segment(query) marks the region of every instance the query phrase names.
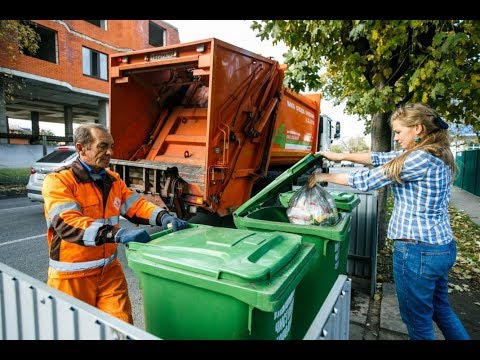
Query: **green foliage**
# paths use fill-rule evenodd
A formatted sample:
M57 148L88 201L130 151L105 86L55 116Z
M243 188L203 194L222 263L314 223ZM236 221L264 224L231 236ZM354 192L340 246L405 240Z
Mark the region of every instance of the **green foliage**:
M40 128L39 134L41 135L52 136L56 136L51 130L41 129ZM58 145L56 141L47 141L46 144L51 145Z
M0 185L16 184L20 184L27 185L30 174L30 168L7 168L5 169L0 169Z
M338 140L334 146L333 144L330 148L331 151L340 153L345 152L351 153L364 152L369 150L369 146L365 142L364 136L354 136L356 137L347 138Z
M260 39L272 39L274 44L282 40L290 50L285 54L285 62L288 66L286 73L286 85L297 91L320 90L327 100L332 100L337 105L346 100L346 113L359 115L366 122L367 132L371 127L371 116L380 113L388 114L403 102L424 102L438 110L447 121L472 125L480 131L480 73L479 50L480 22L474 20L263 20L253 22L252 28Z
M6 52L12 61L15 62L18 55L27 51L31 54L35 54L39 47L40 38L38 34L35 30L35 24L27 20L0 20L0 49ZM5 97L10 100L14 100L13 95L15 88L22 88L24 85L22 80L18 80L11 75L2 72L0 75L0 82L3 82Z
M39 134L40 132L40 135L52 136L56 136L55 135L51 130L47 129L40 129Z
M369 148L364 139L362 136L357 136L349 139L347 143L349 151L352 153L360 152L369 150Z
M39 47L38 43L41 39L35 30L35 24L26 20L0 20L0 42L9 55L15 60L18 53L22 53L26 50L34 55Z
M335 144L330 147L330 151L337 153L341 153L343 152L343 148L342 146L338 144Z

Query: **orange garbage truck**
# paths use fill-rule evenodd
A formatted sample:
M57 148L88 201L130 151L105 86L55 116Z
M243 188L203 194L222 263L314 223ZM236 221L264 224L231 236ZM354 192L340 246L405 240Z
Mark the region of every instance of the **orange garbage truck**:
M278 62L217 39L213 38L204 40L111 55L109 62L110 78L110 114L108 126L115 140L115 154L110 167L120 174L130 188L139 192L155 203L161 198L178 217L189 218L200 209L223 216L233 213L240 205L250 198L253 186L270 171L283 171L306 155L331 144L332 132L339 130L330 119L320 115L320 94L301 95L282 86L285 67Z

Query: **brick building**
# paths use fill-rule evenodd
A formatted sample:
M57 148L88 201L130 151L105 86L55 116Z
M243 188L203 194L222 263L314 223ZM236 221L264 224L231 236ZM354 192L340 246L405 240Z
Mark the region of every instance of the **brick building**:
M41 38L37 52L32 55L19 53L15 60L5 51L0 51L0 73L8 74L12 80L24 85L14 88L13 99L4 97L5 81L12 81L2 75L0 82L0 135L9 133L8 118L32 120L32 136L39 136L39 121L65 124L65 137L73 135L73 123L98 122L108 125L108 94L109 90L108 55L120 52L174 44L179 42L178 29L161 20L31 20L32 24ZM7 136L0 136L0 142L8 142Z

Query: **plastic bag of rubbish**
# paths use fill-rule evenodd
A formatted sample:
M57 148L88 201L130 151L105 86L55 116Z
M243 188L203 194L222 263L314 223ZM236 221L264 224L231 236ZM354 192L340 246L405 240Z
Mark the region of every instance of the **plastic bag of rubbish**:
M331 226L337 224L339 217L335 201L328 191L319 184L317 184L310 189L307 184L298 189L297 191L291 198L286 212L290 223L304 225L312 225Z

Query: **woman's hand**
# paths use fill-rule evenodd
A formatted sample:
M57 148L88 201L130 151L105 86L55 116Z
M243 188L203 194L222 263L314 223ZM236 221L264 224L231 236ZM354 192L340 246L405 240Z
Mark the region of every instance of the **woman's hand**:
M314 187L316 183L320 183L323 186L325 186L330 182L341 185L348 185L348 173L322 173L318 172L310 175L307 180L308 187L310 188Z
M308 187L310 188L314 187L316 183L320 183L326 181L326 179L325 179L327 174L321 173L314 173L309 176L308 179L307 184L308 182Z
M345 154L328 151L320 151L316 153L319 154L326 158L326 159L334 161L339 161L344 160L343 155Z

